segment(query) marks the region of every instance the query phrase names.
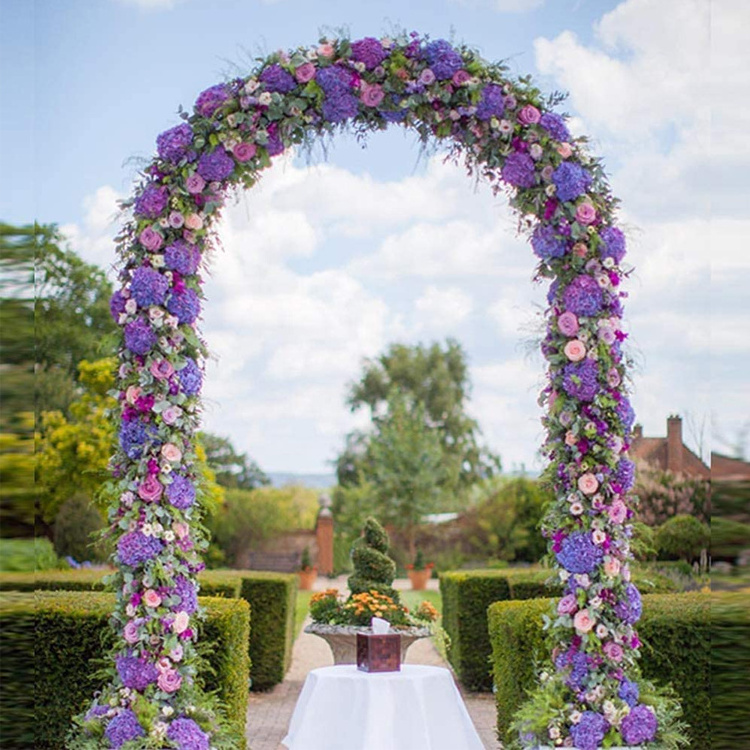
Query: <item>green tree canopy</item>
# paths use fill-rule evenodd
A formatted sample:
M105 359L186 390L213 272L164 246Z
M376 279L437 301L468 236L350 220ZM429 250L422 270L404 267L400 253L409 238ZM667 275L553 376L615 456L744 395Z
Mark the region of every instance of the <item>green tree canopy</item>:
M198 437L205 451L207 464L215 473L217 483L223 487L235 489L253 489L270 484L270 479L261 469L258 464L244 453L238 453L228 438L201 431Z

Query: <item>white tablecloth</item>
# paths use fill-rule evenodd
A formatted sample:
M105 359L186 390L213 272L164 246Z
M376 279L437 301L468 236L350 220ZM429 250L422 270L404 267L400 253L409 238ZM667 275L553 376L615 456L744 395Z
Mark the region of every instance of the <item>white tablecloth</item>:
M294 710L288 733L282 742L290 750L485 750L448 669L419 665L402 665L400 672L368 673L360 671L353 665L339 665L312 670L307 677Z

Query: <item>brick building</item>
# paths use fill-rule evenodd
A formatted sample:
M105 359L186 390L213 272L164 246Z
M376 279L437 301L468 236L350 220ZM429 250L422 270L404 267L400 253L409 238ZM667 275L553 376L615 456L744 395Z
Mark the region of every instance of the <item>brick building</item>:
M711 469L691 450L683 443L682 418L676 415L670 415L667 420L667 437L643 437L642 425L635 425L630 450L630 456L635 459L640 459L662 470L697 478L710 479Z

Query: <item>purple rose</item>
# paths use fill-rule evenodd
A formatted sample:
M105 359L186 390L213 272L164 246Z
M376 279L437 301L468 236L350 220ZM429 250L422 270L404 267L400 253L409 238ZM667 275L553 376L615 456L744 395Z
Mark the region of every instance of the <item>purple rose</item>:
M223 181L231 174L234 169L235 163L231 156L227 153L223 147L217 147L213 151L203 154L198 161L197 170L198 174L207 181Z
M105 730L105 735L109 743L112 748L119 748L125 743L146 735L145 730L141 726L135 714L130 709L125 709L120 712L109 721Z
M203 117L211 117L230 97L230 92L225 84L218 84L203 91L198 97L195 104L196 111Z
M589 532L574 532L562 541L560 551L556 553L557 560L562 567L570 573L587 574L593 572L602 561L604 553L602 548L594 543Z
M623 739L628 745L641 745L652 741L655 739L658 727L658 721L652 709L646 705L640 704L635 706L627 716L622 721L620 729Z
M367 70L372 70L382 63L388 55L383 48L381 43L377 38L367 37L351 43L351 59L357 62L362 62Z
M161 235L151 227L145 227L139 236L139 241L144 248L151 252L157 251L163 245L163 239Z
M563 293L563 302L565 309L579 316L591 317L601 311L604 301L603 292L594 278L584 274L576 277L568 286Z
M478 119L485 121L491 119L493 116L500 117L504 114L504 97L502 87L496 84L488 84L482 91L481 98L477 106L476 115Z
M130 285L132 296L140 307L147 307L153 305L162 305L165 299L169 286L167 278L155 269L145 266L141 266L134 271Z
M563 370L563 390L570 396L584 402L592 402L601 389L598 380L599 369L596 361L587 358L580 362L572 362L566 365Z
M138 319L126 325L124 331L125 347L135 354L146 355L156 344L158 339L151 327L143 318Z
M177 317L180 324L192 324L197 318L200 312L200 302L197 294L193 289L187 288L179 290L173 290L167 303L167 308L169 312Z
M461 56L452 46L447 40L436 40L427 44L424 51L424 56L428 63L429 67L433 72L438 80L442 80L451 79L453 75L463 67L463 60Z
M570 201L574 200L587 191L591 185L592 181L591 174L580 165L576 163L568 161L563 161L552 174L552 180L556 187L556 195L559 200L564 201Z
M192 145L192 141L193 135L191 126L186 122L175 127L160 134L157 138L157 152L160 158L173 163L177 163L188 154Z
M612 258L618 265L622 260L626 252L625 243L625 237L621 230L616 227L607 226L600 230L599 235L602 241L600 253L603 258Z
M157 218L163 211L167 204L169 195L166 186L159 186L151 181L137 196L134 203L134 211L135 215L153 219Z
M532 249L537 256L544 260L563 257L567 250L567 244L564 240L559 238L552 226L539 224L535 229L531 239Z
M536 182L536 178L534 161L528 154L521 152L513 152L507 156L505 163L501 170L501 176L504 181L511 185L523 188L529 188L534 186Z
M259 75L259 81L265 84L267 91L285 94L289 93L295 89L297 84L293 76L278 64L274 63L265 68Z

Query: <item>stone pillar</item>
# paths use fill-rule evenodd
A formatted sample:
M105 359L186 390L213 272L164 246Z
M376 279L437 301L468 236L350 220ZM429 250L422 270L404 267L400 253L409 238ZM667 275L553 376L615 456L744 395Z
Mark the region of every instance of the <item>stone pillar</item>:
M317 517L316 530L316 537L318 552L317 568L320 575L329 575L333 574L334 568L333 562L334 528L332 512L330 508L331 504L331 498L326 494L321 494L319 498L320 509Z
M683 451L682 428L682 421L680 417L676 415L670 415L667 420L667 470L677 473L681 473L683 469Z

